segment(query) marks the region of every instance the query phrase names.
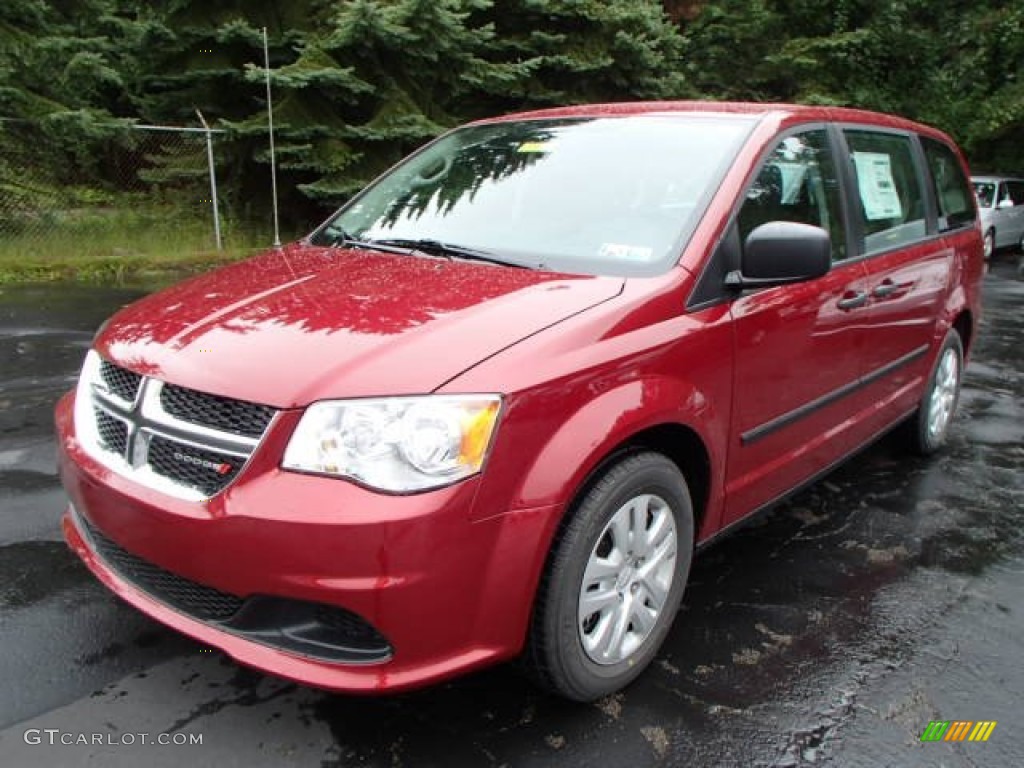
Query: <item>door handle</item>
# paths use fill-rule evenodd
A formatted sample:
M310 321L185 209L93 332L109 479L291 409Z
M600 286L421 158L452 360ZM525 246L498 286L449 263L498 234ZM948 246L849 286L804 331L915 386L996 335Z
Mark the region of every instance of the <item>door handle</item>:
M862 290L855 292L847 292L837 303L838 308L845 311L851 310L865 305L868 300L868 294Z
M900 286L893 281L887 279L873 289L872 295L877 298L885 298L895 293L899 290Z

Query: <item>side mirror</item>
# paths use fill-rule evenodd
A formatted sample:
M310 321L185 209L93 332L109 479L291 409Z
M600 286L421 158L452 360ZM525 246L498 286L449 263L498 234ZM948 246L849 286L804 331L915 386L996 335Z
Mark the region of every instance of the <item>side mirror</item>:
M747 236L741 259L741 269L729 273L725 280L726 285L740 290L774 286L805 281L825 275L831 269L831 242L829 233L822 228L797 222L773 221L758 226Z
M1014 207L1014 201L1009 198L1004 198L997 203L997 209L1006 209Z

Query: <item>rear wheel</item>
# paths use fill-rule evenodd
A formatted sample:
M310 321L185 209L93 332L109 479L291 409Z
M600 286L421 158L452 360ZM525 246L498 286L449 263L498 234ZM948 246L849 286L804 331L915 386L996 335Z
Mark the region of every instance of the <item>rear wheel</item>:
M682 597L692 557L694 529L692 506L685 479L674 463L659 453L645 452L628 456L608 468L590 487L562 527L538 592L525 660L529 672L542 686L572 700L591 701L626 686L651 662L668 633Z
M908 425L910 439L914 450L924 456L933 453L945 443L950 425L958 402L963 370L963 351L961 339L956 330L950 329L945 337L916 413Z
M995 248L995 236L994 231L990 229L985 233L983 241L983 253L986 260L990 259L994 252Z

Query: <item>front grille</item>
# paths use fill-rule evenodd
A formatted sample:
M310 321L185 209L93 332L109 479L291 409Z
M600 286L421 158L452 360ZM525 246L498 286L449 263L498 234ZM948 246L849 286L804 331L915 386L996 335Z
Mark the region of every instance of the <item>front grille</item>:
M174 574L128 552L100 532L79 515L76 519L82 524L100 556L108 566L123 578L161 602L184 613L205 621L227 621L242 607L243 599L197 583Z
M123 457L126 451L128 427L126 423L111 416L100 408L94 407L94 412L100 443L109 451Z
M172 495L195 501L210 497L224 489L236 477L251 455L276 413L271 407L205 393L141 376L104 360L98 360L92 351L91 383L93 428L79 429L79 435L91 436L98 459L114 453L121 461L107 465Z
M234 477L244 460L243 458L187 445L159 436L153 436L149 446L149 464L153 471L180 484L200 490L204 495L211 496L223 489Z
M161 404L166 412L177 418L191 423L248 437L258 438L262 435L274 414L274 408L200 392L175 385L168 384L163 387L160 396Z
M105 361L100 365L100 377L103 383L110 392L121 399L130 403L134 401L141 385L142 377L138 374Z

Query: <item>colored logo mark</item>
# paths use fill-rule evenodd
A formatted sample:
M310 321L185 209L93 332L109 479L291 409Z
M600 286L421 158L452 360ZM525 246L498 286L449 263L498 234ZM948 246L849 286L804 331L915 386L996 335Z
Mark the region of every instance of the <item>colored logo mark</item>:
M940 741L953 742L973 741L978 742L983 742L988 740L997 725L997 721L931 721L919 739L923 742L936 742Z

